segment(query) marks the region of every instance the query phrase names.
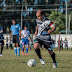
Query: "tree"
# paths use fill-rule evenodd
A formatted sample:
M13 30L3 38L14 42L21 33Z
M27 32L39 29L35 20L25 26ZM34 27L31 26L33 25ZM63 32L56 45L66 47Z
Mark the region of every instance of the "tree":
M53 21L56 26L56 31L53 33L59 33L59 31L64 30L65 30L65 15L61 13L58 13L54 11L53 10L48 18L52 21Z

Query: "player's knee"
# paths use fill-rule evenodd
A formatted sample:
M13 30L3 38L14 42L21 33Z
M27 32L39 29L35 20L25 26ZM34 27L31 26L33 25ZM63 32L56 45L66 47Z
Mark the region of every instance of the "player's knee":
M53 51L48 50L50 55L54 54L53 53Z
M38 44L34 44L34 48L37 49L39 48L39 45Z
M25 46L22 46L23 49Z
M30 46L27 45L26 47L28 48Z

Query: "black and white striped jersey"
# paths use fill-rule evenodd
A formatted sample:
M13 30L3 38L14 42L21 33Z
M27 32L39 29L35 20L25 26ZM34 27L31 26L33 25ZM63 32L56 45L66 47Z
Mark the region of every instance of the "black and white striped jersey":
M47 42L47 40L48 42L51 37L49 33L48 35L48 30L54 26L55 26L55 24L45 17L43 17L45 18L41 21L37 19L36 20L38 28L38 31L37 38L43 40Z
M42 35L47 35L48 34L48 30L54 26L55 26L55 24L45 17L43 17L45 18L41 21L37 19L36 20L38 28L38 32L37 36Z

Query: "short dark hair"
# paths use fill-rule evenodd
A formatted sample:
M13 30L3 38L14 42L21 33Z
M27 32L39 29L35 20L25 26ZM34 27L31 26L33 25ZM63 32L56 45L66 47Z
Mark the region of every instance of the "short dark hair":
M27 27L27 25L23 26L26 27Z
M44 14L43 10L42 12L41 10L41 15Z
M12 21L15 20L16 22L16 19L12 19Z

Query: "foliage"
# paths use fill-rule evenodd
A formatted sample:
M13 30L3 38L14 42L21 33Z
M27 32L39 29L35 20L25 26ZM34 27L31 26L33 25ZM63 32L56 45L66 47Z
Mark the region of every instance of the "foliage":
M65 14L58 12L60 13L58 13L54 11L53 10L48 18L53 22L54 22L54 23L56 26L56 31L53 33L59 33L59 31L67 29L66 28L66 23L65 25L66 21L66 17ZM72 24L72 19L71 22ZM72 13L72 12L71 11L71 13ZM48 13L48 15L49 15L49 14ZM68 16L69 16L69 15L68 14ZM71 26L71 28L72 28L72 27Z

